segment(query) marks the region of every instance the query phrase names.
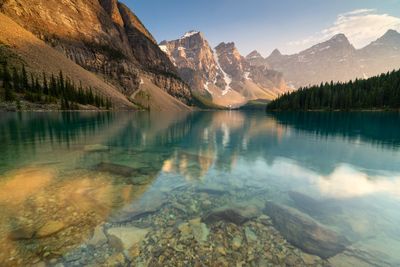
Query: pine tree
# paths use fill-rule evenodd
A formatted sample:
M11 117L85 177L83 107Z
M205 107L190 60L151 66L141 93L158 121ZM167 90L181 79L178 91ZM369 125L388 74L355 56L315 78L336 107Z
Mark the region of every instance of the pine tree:
M65 89L65 83L63 73L60 69L59 78L59 83L58 87L61 93L63 94Z
M29 85L27 73L25 67L25 65L22 65L22 75L21 79L22 83L22 91L29 91Z
M43 92L45 95L49 95L49 89L46 75L43 71Z
M12 75L13 83L13 87L16 92L21 92L21 82L20 77L16 68L14 66L13 68Z
M3 67L3 75L2 73L3 79L3 85L5 93L5 101L12 101L14 100L14 96L12 88L11 80L11 76L9 72L7 62L4 62Z
M53 74L51 76L50 83L49 94L54 97L58 95L57 83L55 78Z
M30 86L30 91L34 93L36 93L35 90L36 89L35 84L35 79L33 73L31 73L30 78L31 81Z
M39 80L36 76L35 81L35 91L37 95L37 101L42 101L42 88L39 82Z

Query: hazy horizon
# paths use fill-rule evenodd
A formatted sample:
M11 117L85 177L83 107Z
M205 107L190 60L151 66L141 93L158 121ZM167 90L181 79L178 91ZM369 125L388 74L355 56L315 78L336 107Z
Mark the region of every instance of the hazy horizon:
M389 29L400 30L400 1L391 0L385 1L370 0L362 1L346 1L342 0L331 2L312 0L302 3L294 0L276 1L251 0L244 3L238 0L224 0L214 1L208 0L200 2L194 1L183 2L178 0L165 1L157 0L150 0L143 2L135 2L131 0L123 0L138 16L158 41L178 39L187 31L194 30L203 32L213 48L221 42L234 42L242 54L246 55L255 49L264 56L268 56L276 47L284 54L293 54L308 48L320 42L327 40L336 34L341 33L345 34L356 48L361 48L380 37Z

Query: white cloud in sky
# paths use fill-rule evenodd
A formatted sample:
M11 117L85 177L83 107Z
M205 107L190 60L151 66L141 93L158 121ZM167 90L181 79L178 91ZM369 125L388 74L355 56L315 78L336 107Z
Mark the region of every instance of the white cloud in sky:
M313 35L298 41L290 42L289 46L301 49L307 48L317 43L327 40L336 34L342 33L346 35L352 44L357 48L363 47L382 36L387 30L392 29L400 31L400 18L386 14L379 14L375 9L360 9L338 15L336 20L333 25Z

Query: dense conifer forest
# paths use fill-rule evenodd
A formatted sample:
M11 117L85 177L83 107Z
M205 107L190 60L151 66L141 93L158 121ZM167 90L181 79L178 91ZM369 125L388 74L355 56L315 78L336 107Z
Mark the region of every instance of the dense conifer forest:
M400 109L400 71L393 71L382 75L363 80L358 79L345 83L327 83L316 86L301 88L297 91L285 94L273 101L267 106L267 110L355 110L378 109Z
M0 86L2 93L0 96L0 101L12 102L15 101L19 102L22 99L32 103L45 104L59 104L61 110L70 110L79 109L77 104L94 106L98 108L106 109L110 109L113 107L110 99L94 94L92 88L84 88L81 83L77 85L67 77L66 77L61 70L57 75L52 74L49 78L44 72L40 78L32 73L28 73L24 65L19 68L9 66L5 60L1 65L0 74Z

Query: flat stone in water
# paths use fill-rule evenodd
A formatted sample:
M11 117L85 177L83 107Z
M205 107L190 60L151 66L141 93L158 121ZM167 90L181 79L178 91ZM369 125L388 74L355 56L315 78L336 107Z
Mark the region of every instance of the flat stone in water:
M95 170L101 172L105 172L120 176L126 177L130 177L134 175L136 171L135 169L130 167L113 163L101 162L95 166Z
M257 241L257 236L249 227L245 227L245 234L247 242L253 242Z
M221 195L230 193L221 185L215 184L206 184L208 185L204 185L197 188L196 191L200 193L206 193L212 195Z
M144 176L138 176L130 178L130 180L131 184L136 185L144 185L149 184L150 180L151 180L150 177Z
M27 240L32 239L34 235L34 231L32 229L24 228L20 228L12 231L11 232L9 235L9 238L12 240Z
M345 250L350 243L345 237L322 225L315 221L309 216L291 208L273 203L268 201L265 207L265 211L272 220L274 226L282 235L286 239L295 246L310 254L316 255L324 259L331 257Z
M113 236L119 239L122 243L125 250L129 250L132 246L139 244L145 237L149 231L148 229L143 229L135 227L114 227L116 228L111 228L107 230L108 235Z
M232 247L234 250L238 250L242 245L242 241L243 241L241 237L239 236L235 236L232 241Z
M159 194L143 199L139 202L137 202L130 206L125 208L120 212L109 220L113 223L124 223L132 221L148 215L153 214L158 211L166 204L167 200L164 194Z
M96 144L92 145L88 145L84 146L84 151L87 152L105 152L110 150L111 149L107 146L99 144Z
M94 233L91 239L89 240L88 244L95 246L100 246L106 243L107 243L107 238L103 230L103 227L99 226L97 226L94 231Z
M202 243L207 241L208 239L209 234L209 230L205 224L201 222L201 218L197 218L197 219L190 220L190 221L186 223L182 223L182 224L178 226L178 228L184 238L188 238L192 236L193 236L198 243Z
M204 216L203 215L202 221L208 224L213 223L220 221L230 222L235 224L237 225L241 225L246 222L258 216L258 209L255 207L235 207L229 208L231 207L226 207L224 208L220 208L212 211Z
M289 195L292 200L293 200L296 207L297 208L313 217L318 217L323 216L326 214L336 214L340 212L341 212L341 208L335 205L330 202L323 200L320 201L313 198L302 193L295 191L289 191L288 195Z
M66 226L63 222L59 221L49 221L37 231L35 235L35 238L43 238L48 237L57 233L63 230Z

